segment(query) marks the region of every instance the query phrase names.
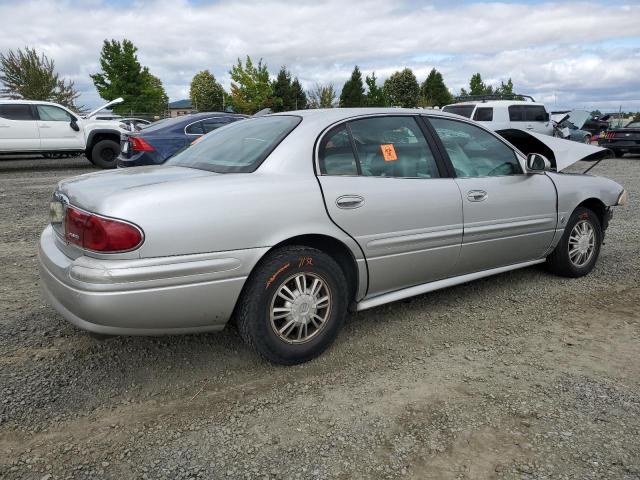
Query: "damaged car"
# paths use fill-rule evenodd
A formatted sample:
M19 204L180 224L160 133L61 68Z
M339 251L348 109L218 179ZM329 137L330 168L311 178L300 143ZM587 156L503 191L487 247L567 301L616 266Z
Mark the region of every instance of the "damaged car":
M492 275L545 263L553 273L567 277L586 276L595 266L614 207L625 204L627 196L623 187L610 179L561 172L579 160L600 160L610 153L605 149L515 129L496 133L469 119L439 111L371 108L297 111L251 118L219 128L162 165L88 174L60 181L50 204L51 220L39 239L40 280L49 302L68 320L84 330L106 335L160 335L220 330L231 320L247 343L270 361L281 364L303 363L321 354L335 339L349 311L360 311Z

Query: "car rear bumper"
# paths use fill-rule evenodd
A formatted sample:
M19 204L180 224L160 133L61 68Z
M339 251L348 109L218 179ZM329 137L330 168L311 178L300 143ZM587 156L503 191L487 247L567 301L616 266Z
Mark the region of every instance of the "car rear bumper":
M130 260L97 259L81 256L75 259L67 257L57 244L58 240L51 227L47 227L42 234L39 246L39 263L42 290L52 306L70 322L82 329L101 334L124 335L157 335L202 332L222 329L230 317L249 272L266 249L253 249L237 251Z
M601 141L599 144L601 147L610 149L610 150L623 152L627 153L640 153L640 145L637 141L629 140L625 140L621 141Z
M130 157L123 156L122 153L117 159L117 167L121 168L152 165L158 165L164 163L165 159L156 152L140 152L135 154Z

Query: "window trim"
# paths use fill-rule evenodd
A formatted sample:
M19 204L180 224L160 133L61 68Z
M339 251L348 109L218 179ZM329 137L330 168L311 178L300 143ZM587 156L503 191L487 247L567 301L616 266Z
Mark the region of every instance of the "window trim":
M229 117L223 116L213 116L215 117L210 117L202 118L192 122L185 126L183 130L185 135L197 136L201 136L205 134L206 133L196 134L192 133L188 133L186 132L187 128L194 124L208 120L217 119L221 119L219 118L225 119ZM203 128L203 133L204 131L204 126Z
M526 158L522 152L512 145L505 139L491 130L476 122L465 119L453 118L444 115L430 114L421 115L424 119L430 130L432 131L439 149L449 168L453 178L488 178L511 177L517 175L528 175L525 163ZM442 141L437 134L434 127L429 120L433 118L448 120L461 123L465 123L480 129L491 135L514 152L515 157L520 166L522 173L503 175L499 175L480 177L460 177L457 173Z
M365 114L344 118L329 125L323 129L317 137L314 144L314 172L317 177L359 177L371 179L376 178L402 180L406 179L421 180L436 180L452 178L448 167L431 136L425 128L421 119L422 114L414 113L399 113L392 113ZM398 177L364 176L361 172L361 166L357 151L349 123L356 121L374 118L387 118L390 117L409 117L413 118L423 136L425 141L433 156L440 177ZM322 172L320 166L320 146L325 136L329 134L344 124L350 139L352 152L356 163L358 173L354 175L333 175Z

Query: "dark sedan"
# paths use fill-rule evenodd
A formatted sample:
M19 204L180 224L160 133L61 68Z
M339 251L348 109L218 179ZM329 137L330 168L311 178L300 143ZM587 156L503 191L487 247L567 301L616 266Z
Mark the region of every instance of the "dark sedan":
M121 152L117 162L117 167L125 167L162 164L170 157L180 150L184 148L203 135L223 126L248 117L243 115L213 112L206 112L162 120L148 126L137 132L130 132L121 134Z
M621 157L626 153L640 154L640 121L633 121L623 127L607 131L605 138L600 141L600 146L607 148L613 151L616 157Z

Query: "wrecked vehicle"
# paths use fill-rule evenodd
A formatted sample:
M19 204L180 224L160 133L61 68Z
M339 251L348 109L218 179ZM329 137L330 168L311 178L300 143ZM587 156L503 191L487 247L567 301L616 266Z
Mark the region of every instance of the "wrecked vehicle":
M243 339L271 362L294 365L320 355L333 342L347 314L507 271L544 263L557 274L569 277L585 276L594 268L614 206L625 204L626 190L610 179L560 172L581 159L597 160L609 154L605 149L515 129L498 134L469 119L438 111L372 108L297 111L246 119L220 128L161 165L83 175L60 182L50 205L51 221L42 234L39 246L40 281L50 302L70 323L99 334L154 335L221 330L232 317Z
M554 136L578 142L590 144L592 140L592 136L591 132L584 129L584 126L591 116L590 112L578 110L555 112L551 114L551 118L554 128Z

